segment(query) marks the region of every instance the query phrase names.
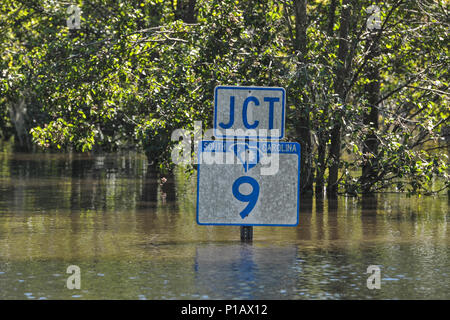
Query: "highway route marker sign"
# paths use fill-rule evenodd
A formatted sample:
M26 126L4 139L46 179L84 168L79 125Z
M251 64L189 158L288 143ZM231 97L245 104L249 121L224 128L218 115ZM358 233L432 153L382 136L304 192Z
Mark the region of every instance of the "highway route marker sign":
M300 166L300 144L293 142L249 141L202 141L199 145L199 155L197 199L197 223L201 225L230 225L253 226L297 226L299 222Z

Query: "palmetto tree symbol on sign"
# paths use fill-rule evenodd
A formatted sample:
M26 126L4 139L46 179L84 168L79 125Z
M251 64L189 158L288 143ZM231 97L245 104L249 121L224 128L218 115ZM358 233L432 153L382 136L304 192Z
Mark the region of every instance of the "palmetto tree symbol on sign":
M242 163L245 172L256 166L259 162L261 158L262 154L260 150L257 147L251 146L247 143L234 143L230 148L234 153L238 159Z

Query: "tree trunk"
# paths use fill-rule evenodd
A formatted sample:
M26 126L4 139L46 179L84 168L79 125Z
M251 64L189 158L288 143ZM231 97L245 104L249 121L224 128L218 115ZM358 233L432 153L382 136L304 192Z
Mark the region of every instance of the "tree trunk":
M294 3L295 8L296 24L296 31L295 44L296 50L299 50L300 54L300 59L304 62L306 55L306 51L307 37L306 33L307 29L307 0L295 0Z
M326 142L327 142L325 138L324 139L325 134L323 133L319 133L319 139L318 137L319 142L318 147L318 158L316 172L316 177L315 194L317 198L322 198L323 196L325 181L324 182L324 177L326 166L325 168Z
M315 192L316 198L322 198L324 190L325 183L324 178L326 167L325 156L326 158L326 146L328 139L328 134L325 129L321 129L318 133L318 153L316 173L316 179ZM327 34L329 38L333 37L334 33L335 13L337 4L337 0L332 0L329 7L328 14L328 21ZM328 114L329 106L327 105L324 109L324 114L327 115ZM326 63L324 60L324 64Z
M300 141L301 149L301 168L300 179L301 193L305 195L312 195L313 191L313 174L311 156L312 152L311 147L310 124L310 113L308 104L304 104L305 107L299 109L298 121L296 127L296 134ZM306 72L307 38L306 32L307 30L307 0L294 0L294 6L296 21L295 29L296 33L294 41L295 51L296 49L299 53L300 66L303 70L304 77L300 76L298 89L307 85L308 80ZM303 98L307 101L307 96Z
M347 60L349 39L348 38L350 21L352 12L353 0L343 0L341 16L340 20L339 39L337 58L336 74L334 88L335 93L337 94L342 104L346 104L346 96L344 83L347 78L349 69L345 63ZM329 153L329 173L327 189L327 195L330 197L336 197L338 192L338 174L340 161L341 139L341 120L342 112L338 111L334 119L334 124L331 130L331 143Z
M333 36L334 31L335 13L337 5L337 0L331 0L331 1L328 13L328 24L327 33L329 37Z
M20 151L31 151L31 138L29 132L28 122L27 115L27 105L29 102L29 90L24 90L18 99L9 103L9 112L10 120L14 127L14 135L15 139L14 144L15 150Z
M374 60L380 54L377 40L374 33L371 37L371 41L373 44L369 53L368 54L368 68L367 76L370 81L365 87L368 99L369 108L368 112L364 115L363 123L368 128L368 134L365 139L363 147L363 152L366 156L362 169L361 181L363 189L363 193L370 193L371 188L375 182L377 171L377 155L379 142L376 135L379 125L378 121L379 113L378 107L376 104L380 98L380 78L379 69Z

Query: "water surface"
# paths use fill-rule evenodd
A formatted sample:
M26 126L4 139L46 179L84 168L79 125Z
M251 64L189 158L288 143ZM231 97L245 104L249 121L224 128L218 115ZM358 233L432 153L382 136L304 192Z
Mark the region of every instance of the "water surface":
M215 226L198 226L195 221L195 205L196 179L187 179L181 170L173 176L166 175L167 182L162 183L163 176L148 169L145 157L133 152L107 155L71 154L29 154L13 152L9 144L0 144L0 299L370 299L450 299L450 240L447 222L450 216L447 196L409 198L401 194L379 194L373 198L354 198L342 197L333 202L302 199L299 227L255 227L253 244L240 244L239 227ZM81 290L66 289L67 268L71 264L81 268ZM366 283L369 276L366 272L369 265L378 265L381 269L381 289L368 290Z

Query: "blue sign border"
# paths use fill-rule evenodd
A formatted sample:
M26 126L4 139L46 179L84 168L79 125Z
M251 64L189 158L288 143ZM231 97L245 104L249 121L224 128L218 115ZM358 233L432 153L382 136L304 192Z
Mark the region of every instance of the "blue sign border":
M284 88L280 87L263 87L241 86L216 86L214 90L214 119L213 128L214 136L218 139L250 139L273 140L280 140L284 138L285 128L285 110L286 92ZM282 115L281 132L279 137L273 137L245 136L228 136L224 135L218 136L217 133L217 94L219 89L232 90L253 90L278 91L282 91Z
M300 167L301 151L301 147L299 143L295 142L268 141L258 141L258 145L260 143L268 144L266 143L292 144L296 144L298 148L296 153L288 152L291 154L298 154L298 173L297 196L297 220L295 224L243 224L229 223L231 224L223 223L201 223L199 220L199 200L200 178L200 173L201 167L200 158L203 151L203 147L204 143L213 143L218 141L216 140L201 140L198 145L198 155L197 162L198 166L197 175L197 192L196 215L196 221L198 225L207 225L230 226L268 226L277 227L275 226L284 227L295 227L299 225L299 217L300 195ZM280 153L286 153L285 151Z

